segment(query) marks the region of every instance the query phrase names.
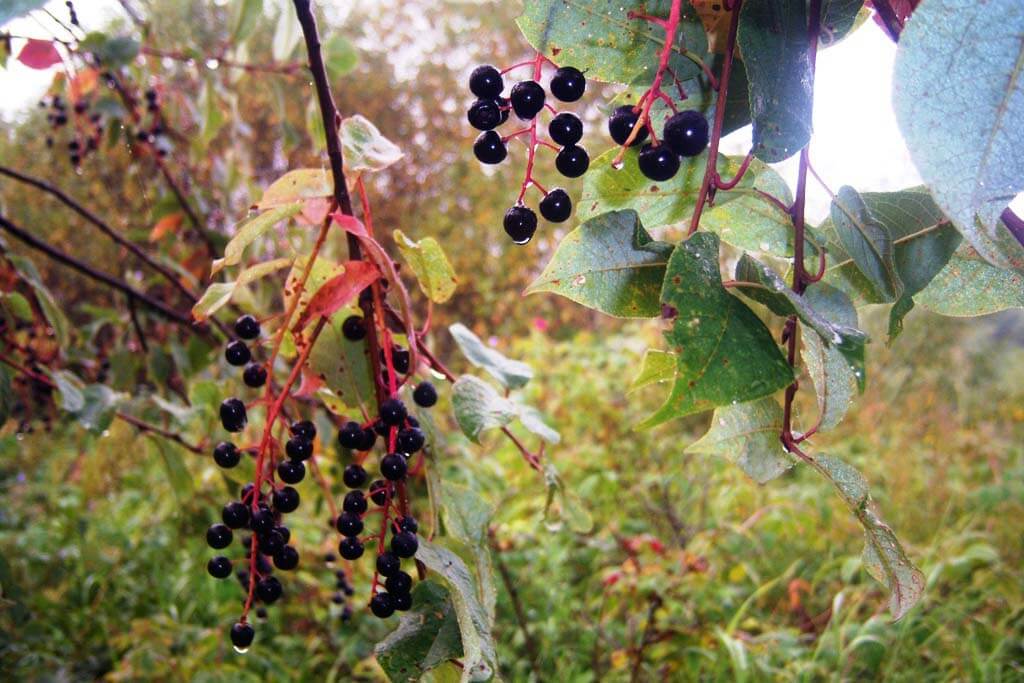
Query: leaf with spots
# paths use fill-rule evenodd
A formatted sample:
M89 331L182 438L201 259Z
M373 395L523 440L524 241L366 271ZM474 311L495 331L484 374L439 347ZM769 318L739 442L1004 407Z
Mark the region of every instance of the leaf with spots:
M457 659L463 655L459 626L449 592L444 586L429 580L425 580L416 584L412 592L413 608L402 615L398 627L374 647L374 653L382 669L392 683L412 683L421 680L422 675L450 659Z
M826 431L838 425L844 417L857 393L864 385L865 371L858 376L850 362L837 347L828 345L816 334L801 335L803 363L815 389L819 414L818 431ZM820 281L811 285L803 296L815 310L834 324L855 327L858 323L857 312L848 296L840 290Z
M672 246L668 243L653 241L642 225L636 211L624 210L606 213L590 219L568 234L562 241L541 275L527 288L525 293L550 292L616 317L654 317L660 312L659 293Z
M478 444L480 435L483 431L504 427L513 421L518 413L516 406L512 401L500 395L492 385L471 375L463 375L456 380L452 389L452 403L456 419L464 434Z
M893 237L889 229L876 218L860 194L853 187L843 186L833 199L830 216L840 246L874 288L877 296L882 302L894 302L903 293L904 285L896 268Z
M335 313L322 331L310 353L308 361L310 368L317 377L321 378L328 389L347 406L353 409L366 405L371 413L374 393L372 373L365 350L364 341L353 342L345 338L342 332L342 326L345 319L351 315L360 313L355 307L348 307Z
M671 419L722 406L757 399L771 394L792 382L793 373L765 325L741 300L728 293L723 286L719 269L719 240L713 233L698 232L676 247L669 261L661 296L665 315L671 319L671 327L665 334L668 350L677 356L676 377L669 397L658 411L640 424L641 428L651 427Z
M416 277L421 291L435 303L442 303L451 298L455 291L457 282L453 269L438 241L430 236L417 241L410 240L401 230L395 230L393 234L394 240L405 260L409 265Z
M964 317L983 315L1011 308L1024 308L1024 276L1018 270L997 267L987 261L969 244L961 243L945 266L924 289L914 296L914 300L929 309L942 315ZM1007 241L1012 239L1007 231L1000 239Z
M753 401L719 407L713 413L709 431L684 450L688 453L704 453L722 457L736 464L751 478L759 484L763 484L781 475L795 463L785 451L779 437L782 430L783 412L776 398L767 397Z
M675 378L676 366L676 359L673 354L657 349L647 349L641 362L641 368L630 385L630 391L634 391L653 384L668 382Z

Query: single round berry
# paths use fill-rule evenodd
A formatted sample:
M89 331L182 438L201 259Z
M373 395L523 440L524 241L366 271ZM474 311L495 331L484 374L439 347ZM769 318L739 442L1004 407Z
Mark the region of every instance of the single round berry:
M380 463L381 474L388 480L395 481L403 479L406 475L408 467L406 457L400 453L391 453L383 457Z
M494 98L498 97L504 88L503 80L500 73L494 66L488 65L482 65L475 68L470 76L469 83L469 88L472 93L478 97L483 98Z
M244 502L251 503L252 495L255 488L254 483L247 483L241 488L240 493L240 499Z
M292 546L286 545L273 554L273 563L276 568L285 571L293 570L298 566L299 560L299 552Z
M412 577L407 573L403 571L399 571L391 576L387 577L385 584L388 592L392 594L407 593L411 591L412 587Z
M282 537L284 542L287 544L291 537L290 530L287 526L279 526L275 529Z
M312 421L308 420L301 420L292 423L289 427L290 434L297 437L304 438L312 442L315 439L317 432L316 428Z
M639 167L644 176L657 182L667 181L676 175L680 166L680 160L677 154L665 145L654 146L646 143L640 150L638 161Z
M536 81L528 80L517 83L512 89L510 95L511 106L516 115L524 121L533 119L543 108L545 100L545 91Z
M411 353L406 349L395 346L392 350L392 364L396 372L402 374L406 374L409 372L411 360Z
M227 432L238 432L242 431L247 423L247 415L245 405L242 401L236 398L228 398L220 404L219 412L222 425Z
M412 606L412 597L411 593L398 593L393 596L392 600L396 611L408 611Z
M344 559L351 560L355 560L362 556L364 552L364 546L357 538L351 537L344 537L339 544L339 553Z
M368 508L368 504L365 496L361 490L354 490L346 494L343 500L343 511L357 515L361 515L366 512Z
M359 445L357 446L357 450L362 451L368 451L372 449L377 438L377 435L373 428L368 427L363 429Z
M388 485L386 481L378 479L373 481L369 487L369 496L373 503L379 506L385 505L388 495Z
M234 330L238 337L245 340L251 340L257 338L260 334L260 324L254 316L250 315L243 315L238 318L234 324Z
M240 462L240 454L236 446L230 442L220 442L215 447L213 451L213 458L216 464L221 467L227 469L235 467Z
M394 604L392 598L388 593L383 592L379 592L372 597L369 605L372 613L379 618L383 619L391 616L395 610Z
M225 525L231 529L239 529L245 527L249 524L250 516L249 506L236 500L225 505L222 511L222 520Z
M345 512L338 516L336 524L337 531L344 536L349 537L357 537L363 531L364 525L362 520L359 515L348 512Z
M206 535L207 542L210 547L216 549L222 549L227 547L232 543L233 537L233 533L227 525L220 523L215 523L208 528Z
M208 573L215 578L220 579L224 579L231 575L232 569L232 563L227 557L221 556L217 556L210 559L207 566Z
M586 86L586 80L584 74L579 70L570 66L558 68L550 83L550 90L553 96L562 102L573 102L579 100L585 92Z
M248 363L251 359L251 353L245 342L241 340L234 340L229 342L225 349L225 359L230 365L239 367Z
M367 333L365 322L362 316L354 315L348 317L343 321L342 328L343 336L350 341L360 341L366 337Z
M473 147L474 155L481 163L493 165L501 163L507 156L507 148L500 135L492 129L479 135L475 141Z
M268 375L266 367L263 364L255 362L250 362L245 367L243 371L243 381L249 388L258 388L263 386L266 382Z
M376 558L376 569L379 574L385 577L389 577L400 571L401 565L401 559L396 555L389 551L385 551Z
M436 389L431 382L424 381L418 384L413 391L413 398L416 405L424 408L428 408L433 406L437 403L438 397Z
M284 482L288 484L297 484L303 480L306 472L306 468L302 461L292 460L282 460L277 467L277 473L279 478Z
M540 203L539 208L541 214L546 220L556 223L563 222L571 216L572 210L572 203L568 195L564 189L560 188L555 188L547 193Z
M294 436L287 441L285 449L287 455L290 459L302 461L311 457L313 452L313 445L311 441L301 436Z
M247 623L238 622L233 625L230 632L230 637L233 645L237 651L244 652L250 647L254 639L255 632L252 626Z
M410 454L418 452L425 444L425 436L423 431L418 428L407 428L399 431L396 440L396 445L399 450L405 453Z
M273 513L269 507L261 504L259 508L253 514L249 525L252 530L258 533L265 533L274 528L275 522Z
M380 405L379 412L381 421L388 426L397 426L404 422L407 416L407 411L405 405L400 399L394 398L390 398L383 401Z
M367 475L366 471L361 465L353 463L347 466L343 473L343 482L348 488L357 489L362 487L367 482Z
M274 508L282 513L290 513L297 509L300 503L300 497L298 491L290 486L285 486L274 492L273 497Z
M273 555L285 546L286 541L281 533L277 529L273 529L259 536L259 551L265 555Z
M573 145L581 140L583 133L583 124L579 117L572 113L568 112L562 112L555 116L548 125L548 132L551 140L557 144L563 146Z
M345 600L344 594L340 592L337 592L332 595L332 602L339 605L344 604Z
M362 450L358 447L362 444L363 438L363 429L357 422L349 421L342 426L338 434L338 440L340 445L344 448L352 450Z
M556 168L562 175L571 178L575 178L581 176L588 170L590 161L588 153L583 147L575 145L563 147L556 156Z
M520 245L528 243L532 238L536 230L537 224L536 214L528 207L517 205L507 210L504 216L503 223L504 230L515 243Z
M272 604L282 596L283 588L279 580L273 576L267 576L257 582L255 591L258 598L262 601L268 604Z
M619 145L624 145L639 119L639 114L633 111L633 105L624 105L617 108L609 119L608 128L611 138ZM635 146L643 142L649 136L646 126L639 130L630 146Z
M405 515L399 521L399 527L401 530L416 534L418 530L418 523L416 519L410 515Z
M709 139L709 129L707 120L704 115L695 110L686 110L672 115L665 123L663 131L663 141L672 151L681 156L690 157L700 154L707 146Z
M484 131L492 130L501 123L502 112L499 103L493 99L478 99L472 103L467 112L467 118L472 127Z
M390 548L393 553L402 558L409 558L414 556L418 549L418 540L416 535L407 531L402 531L392 537Z

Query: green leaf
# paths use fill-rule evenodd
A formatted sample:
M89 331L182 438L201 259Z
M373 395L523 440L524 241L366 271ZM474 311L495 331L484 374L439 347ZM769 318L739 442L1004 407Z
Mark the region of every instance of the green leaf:
M427 237L418 241L411 240L400 230L396 229L392 235L403 257L415 274L421 290L428 298L437 303L442 303L450 299L456 289L457 279L451 265L437 240L432 237Z
M527 288L525 293L550 292L558 294L583 305L617 317L654 317L660 313L658 296L672 246L666 243L653 241L641 224L636 211L626 210L605 213L587 221L568 234L561 242L541 275Z
M826 0L822 3L821 16L821 31L819 35L819 47L826 48L834 45L841 40L857 26L859 25L858 18L863 5L863 0Z
M870 495L867 483L861 473L844 462L826 455L821 455L810 458L810 464L833 483L840 496L844 500L865 530L865 547L862 559L867 572L890 591L889 609L895 621L903 617L923 594L925 583L923 574L913 565L890 527L883 522Z
M43 281L33 262L20 255L8 252L6 256L25 281L32 289L41 310L52 330L60 348L64 350L69 344L69 331L70 325L64 313L58 306L53 296Z
M236 289L278 270L291 266L294 259L282 258L254 265L242 271L235 281L211 283L192 309L193 318L200 322L206 320L230 301Z
M23 295L16 291L12 291L2 295L3 308L12 315L25 322L31 322L34 317L31 305Z
M0 26L31 11L38 9L46 4L46 0L4 0L0 5Z
M85 407L85 400L84 391L86 386L83 380L70 371L64 370L47 372L53 381L60 395L60 408L70 413L77 413Z
M672 319L671 329L664 334L670 349L677 357L677 374L670 396L659 410L640 424L641 428L650 427L674 418L729 404L752 400L768 395L792 382L794 375L767 328L743 302L728 293L722 285L719 269L719 239L711 233L698 232L676 248L669 262L661 297L667 316Z
M126 397L122 393L116 392L109 387L101 384L90 384L81 391L85 402L82 409L76 412L76 417L80 425L94 433L101 433L107 429L113 421L117 406Z
M545 423L542 414L535 408L531 406L517 403L518 415L521 424L529 431L545 441L552 444L556 444L560 442L560 434Z
M288 172L276 180L267 187L258 203L258 208L262 210L306 199L328 197L333 194L333 185L331 171L322 169L296 169Z
M746 175L733 190L716 192L714 205L704 209L700 223L700 229L716 233L722 241L741 249L764 252L783 257L792 257L794 244L791 216L780 207L766 199L758 190L771 194L788 206L792 201L790 190L784 179L772 168L755 159L751 163ZM741 159L729 158L728 169L737 169ZM809 235L806 250L810 253L818 252ZM731 176L723 175L727 180Z
M923 290L914 295L914 301L939 314L960 317L978 316L1011 308L1024 308L1024 276L1017 270L1002 268L992 265L967 243L961 243L946 265Z
M103 67L107 69L116 68L127 65L134 60L139 53L140 43L129 36L116 36L112 37L100 32L91 32L82 39L78 45L79 50L93 53L101 62Z
M863 370L852 367L850 362L837 347L828 345L817 335L802 335L802 358L815 389L820 420L819 431L826 431L838 425L845 415L859 388L863 388L865 374ZM857 312L849 298L843 292L824 283L815 283L805 293L805 298L816 311L834 323L852 327L858 324Z
M354 409L360 406L368 406L372 405L374 388L372 373L365 350L366 346L364 341L355 342L346 339L342 333L343 322L349 316L357 313L356 309L350 308L336 312L324 327L309 355L309 367L345 405Z
M160 437L150 436L147 440L150 455L155 451L163 466L166 474L166 479L179 502L184 502L190 500L193 494L193 480L182 456L181 450L177 447L173 447Z
M341 140L347 172L357 174L364 171L374 172L382 170L401 160L403 152L392 142L381 134L379 130L366 118L357 114L344 119L341 124L339 133Z
M401 615L398 627L373 648L378 662L391 682L412 683L420 680L423 674L448 660L463 657L463 651L458 622L448 589L428 579L418 583L412 591L413 609Z
M499 428L507 425L516 417L518 412L514 403L508 399L500 396L493 386L471 375L463 375L457 379L453 386L452 403L456 419L463 432L473 441L479 443L479 434L485 430Z
M331 79L337 79L353 71L359 63L359 56L351 42L341 34L336 34L327 41L324 47L326 68Z
M264 212L250 219L242 224L225 247L223 258L214 260L212 265L211 274L215 274L224 267L236 265L240 262L245 249L257 239L278 223L298 214L304 208L301 202L285 204Z
M649 385L671 381L675 378L677 361L675 355L658 349L647 349L641 361L641 368L628 389L632 392Z
M833 200L830 215L839 243L874 288L879 299L884 302L893 302L901 296L904 286L896 268L893 237L888 228L875 217L861 195L853 187L843 186Z
M522 362L509 359L499 352L487 346L471 331L459 322L449 326L449 331L455 340L464 356L475 366L483 369L496 379L504 386L510 389L517 389L523 387L533 376L533 371L528 365Z
M807 327L814 331L826 345L836 347L853 366L863 369L864 347L868 335L855 327L834 323L816 311L805 298L790 289L779 275L767 266L744 253L737 264L736 271L737 289L745 295L765 305L775 314L784 317L795 315Z
M738 30L738 45L747 68L755 157L769 163L779 162L798 152L810 141L811 126L813 73L809 59L808 23L805 0L752 0L742 5Z
M459 628L464 653L462 681L485 681L491 679L498 670L496 653L491 631L491 624L486 610L477 597L476 580L461 558L451 551L422 538L415 558L446 581Z
M1021 153L1021 132L1024 128L1024 5L1018 0L992 0L984 3L959 0L929 0L916 9L900 40L893 75L894 107L899 125L914 163L942 210L950 217L970 244L985 258L997 266L1024 269L1024 248L1015 242L997 241L999 216L1016 194L1024 190L1024 157Z
M232 42L236 44L246 40L251 35L263 13L263 0L242 0L234 4L236 8L234 27L232 33Z
M583 534L588 533L593 529L594 523L591 515L577 495L568 489L553 464L547 464L544 469L544 475L546 490L546 500L543 515L544 522L549 530L559 530L565 522L571 531Z
M494 510L479 494L472 490L446 481L440 485L441 515L447 536L463 545L463 557L474 565L478 580L478 595L487 612L489 619L493 624L496 595L488 529Z
M779 437L782 431L783 411L776 399L768 397L748 402L716 408L712 416L710 429L705 435L684 450L688 453L704 453L722 457L736 464L754 481L763 484L779 476L795 464L783 447Z

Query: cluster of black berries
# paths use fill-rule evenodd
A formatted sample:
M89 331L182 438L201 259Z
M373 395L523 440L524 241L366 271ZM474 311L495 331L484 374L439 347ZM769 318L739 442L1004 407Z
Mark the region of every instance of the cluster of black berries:
M343 499L342 512L335 521L335 527L343 537L338 546L339 555L350 561L359 559L365 553L364 519L372 502L383 517L380 532L374 535L377 545L375 590L378 577L383 577L384 591L376 590L370 601L371 612L379 618L387 618L396 611L406 611L412 607L412 576L401 569L401 560L414 557L418 549L418 522L410 515L391 515L398 484L405 480L409 467L409 459L424 447L426 439L417 419L408 413L406 406L400 399L392 397L380 403L378 418L367 426L351 421L342 426L337 437L341 447L354 454L354 461L345 468L342 479L350 490ZM376 442L378 435L384 437L386 454L379 461L378 468L382 477L367 484L369 476L362 463ZM424 409L437 403L436 389L428 382L421 382L413 391L414 402Z
M252 353L245 341L257 339L260 334L260 325L256 318L250 315L243 315L237 319L234 325L234 330L238 338L229 342L225 349L225 359L231 366L244 367L242 374L243 381L248 387L255 388L263 387L267 380L267 369L263 364L253 360ZM229 431L238 431L238 429L232 429L225 422L225 428ZM239 427L244 427L243 421Z
M661 144L643 144L639 151L638 164L641 171L647 178L659 182L668 180L675 176L680 167L680 157L692 157L698 155L707 147L709 139L708 122L703 114L695 110L687 110L674 114L666 120L663 130ZM625 105L616 109L609 119L608 128L612 138L618 145L625 145L638 122L639 113L632 105ZM637 133L629 146L639 145L648 138L648 122Z
M100 114L94 113L89 116L87 122L70 129L71 139L67 142L68 158L73 167L78 167L84 157L98 149L103 131ZM59 95L55 95L48 100L44 98L39 103L40 108L49 108L47 119L52 131L45 139L47 147L53 147L55 143L55 135L69 123L69 114L67 105ZM82 116L88 111L89 103L85 100L79 100L73 104L74 115Z
M482 65L474 69L469 80L469 88L478 99L471 104L466 116L472 126L483 131L474 142L474 155L484 164L499 164L507 158L507 143L511 138L529 133L531 161L537 145L536 118L545 106L546 94L542 86L535 80L518 81L511 89L508 98L503 97L504 83L501 73L492 65ZM579 117L570 112L555 113L547 128L551 146L557 148L556 168L564 177L575 178L584 174L589 166L589 155L579 143L583 135L583 125ZM516 204L507 211L503 221L505 232L518 244L526 244L536 232L537 218L533 210L523 205L521 195ZM575 102L581 98L586 88L586 78L577 68L559 67L549 83L550 93L561 102ZM572 213L572 203L564 188L554 188L546 193L539 205L540 214L547 220L556 223L566 221ZM510 109L520 120L532 122L529 128L502 138L494 129L507 121ZM532 163L528 163L526 183L532 183Z

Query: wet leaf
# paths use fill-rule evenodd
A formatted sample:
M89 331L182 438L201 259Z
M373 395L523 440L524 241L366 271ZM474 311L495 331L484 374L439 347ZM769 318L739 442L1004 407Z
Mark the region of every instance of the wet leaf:
M781 444L780 435L782 431L783 411L776 398L767 397L759 400L716 408L712 416L710 428L700 439L685 449L686 453L704 453L722 457L736 464L754 481L763 484L779 476L789 469L794 463Z
M509 359L499 352L485 345L482 340L466 327L460 323L455 323L449 327L449 331L456 342L463 355L474 365L483 369L509 389L523 388L533 376L533 370L527 365L519 361Z

